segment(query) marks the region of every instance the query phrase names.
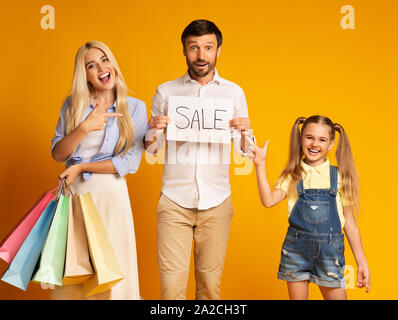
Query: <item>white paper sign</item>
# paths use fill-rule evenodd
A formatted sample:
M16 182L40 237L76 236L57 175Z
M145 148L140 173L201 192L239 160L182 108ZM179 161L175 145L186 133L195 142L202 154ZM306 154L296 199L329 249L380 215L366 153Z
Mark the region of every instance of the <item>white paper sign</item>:
M220 143L230 144L231 140L231 130L229 126L229 122L232 118L233 103L233 99L219 99L199 97L177 96L170 96L168 100L168 114L170 121L167 128L167 139L179 141L201 142Z

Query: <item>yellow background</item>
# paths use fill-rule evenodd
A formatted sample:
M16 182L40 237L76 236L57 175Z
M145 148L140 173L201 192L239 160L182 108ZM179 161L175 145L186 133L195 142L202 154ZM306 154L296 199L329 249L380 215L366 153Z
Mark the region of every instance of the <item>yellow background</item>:
M2 156L1 160L0 209L0 238L6 234L44 190L54 187L63 168L50 157L50 145L61 105L71 86L74 58L77 49L88 40L104 41L116 56L132 95L146 102L149 116L152 97L158 84L180 77L187 70L179 38L184 28L192 20L202 18L214 21L222 31L224 40L217 68L221 76L238 84L244 89L247 98L250 117L259 145L270 139L267 162L270 182L274 183L286 162L290 129L296 117L323 114L342 124L347 132L361 179L361 205L359 224L372 278L372 288L369 294L360 289L347 289L349 299L396 299L397 230L398 222L395 185L398 180L396 165L397 152L398 16L398 1L347 0L257 1L204 0L197 2L174 0L167 1L37 0L3 0L0 15L1 55L0 70ZM243 166L235 163L231 168L231 182L234 213L221 290L223 299L288 299L286 284L276 278L281 246L287 227L287 202L268 210L262 207L258 195L254 170L248 175L235 175L234 170ZM144 156L138 173L127 177L135 222L141 295L145 299L160 299L156 252L156 207L160 191L162 166L146 164ZM48 299L50 292L30 283L27 293L1 281L0 299ZM40 28L41 7L48 4L55 8L55 30L44 30ZM347 4L355 7L355 30L342 30L340 8ZM356 267L352 252L346 240L346 264ZM194 277L192 271L188 288L188 298L194 298ZM321 298L318 288L311 284L310 298ZM0 273L4 273L8 264L0 261Z

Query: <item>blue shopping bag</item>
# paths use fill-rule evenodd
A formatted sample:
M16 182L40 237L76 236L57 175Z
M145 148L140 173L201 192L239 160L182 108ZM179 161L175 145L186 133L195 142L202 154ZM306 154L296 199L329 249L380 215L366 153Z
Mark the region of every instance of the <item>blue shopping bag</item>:
M43 247L57 206L57 201L51 200L34 226L18 251L15 257L1 279L1 280L26 291Z

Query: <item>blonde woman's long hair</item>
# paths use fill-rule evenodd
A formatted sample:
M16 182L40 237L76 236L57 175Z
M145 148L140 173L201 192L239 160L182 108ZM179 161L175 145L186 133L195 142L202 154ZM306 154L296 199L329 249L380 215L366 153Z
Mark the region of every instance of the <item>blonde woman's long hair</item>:
M117 117L119 132L119 139L115 148L115 154L124 154L133 146L134 138L134 127L133 122L130 116L127 101L127 88L122 74L115 58L110 49L104 43L97 41L90 41L80 47L76 55L73 80L71 94L71 104L67 110L66 134L71 133L80 123L94 93L93 87L87 80L84 59L88 50L92 48L96 48L104 52L109 61L115 69L115 83L116 113L122 113L124 117Z
M330 140L335 141L335 131L339 132L339 141L336 150L336 157L339 173L342 180L342 192L353 205L354 210L358 211L359 203L359 177L355 166L349 141L344 129L340 124L334 123L328 118L324 116L316 115L308 118L300 117L296 120L293 126L290 137L289 159L287 164L280 177L280 181L284 180L291 177L288 194L294 193L298 184L301 179L303 170L300 163L303 157L303 151L301 145L301 138L306 126L311 123L317 123L325 125L329 127ZM299 124L303 124L300 132Z

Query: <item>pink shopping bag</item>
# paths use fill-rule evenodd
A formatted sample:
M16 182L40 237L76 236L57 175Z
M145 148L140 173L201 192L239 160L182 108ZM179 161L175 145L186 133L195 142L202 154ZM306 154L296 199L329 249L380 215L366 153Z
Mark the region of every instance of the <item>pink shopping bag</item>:
M53 191L59 187L59 186L53 190L44 193L39 199L33 206L20 220L11 231L3 240L0 244L0 258L10 264L14 258L20 248L42 213L49 203L54 197Z

